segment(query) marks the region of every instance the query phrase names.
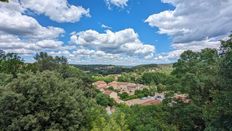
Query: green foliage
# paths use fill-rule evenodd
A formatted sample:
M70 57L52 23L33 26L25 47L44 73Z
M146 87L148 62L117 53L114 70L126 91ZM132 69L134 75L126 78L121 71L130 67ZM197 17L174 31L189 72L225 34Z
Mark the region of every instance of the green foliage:
M162 104L154 106L136 106L116 105L116 112L108 116L101 106L114 106L114 101L110 97L105 95L100 92L96 93L92 85L92 81L102 80L108 83L114 80L116 75L109 75L105 76L99 75L93 76L93 79L87 74L75 67L68 65L66 58L62 57L54 57L50 56L46 53L40 53L35 56L36 62L31 64L25 64L17 54L0 51L0 130L66 130L123 131L129 130L138 131L196 131L194 130L203 131L226 131L232 129L232 44L232 34L227 41L221 41L221 47L219 52L215 49L204 49L199 52L187 51L182 53L179 60L174 64L172 69L169 65L152 65L129 68L122 74L124 69L109 65L104 66L100 65L85 67L93 71L97 70L103 74L114 73L122 73L118 78L119 81L128 82L143 83L149 85L146 89L136 91L134 95L129 95L126 93L119 94L122 100L127 100L137 98L141 98L149 95L153 95L157 92L166 92L165 98ZM187 104L182 100L173 100L173 94L182 92L188 95L191 101ZM114 90L111 86L109 90Z
M106 89L119 93L119 90L115 89L111 86Z
M222 41L221 48L221 60L219 73L221 78L221 83L224 87L225 88L231 89L232 87L232 35L229 37L231 38L226 41Z
M139 76L137 74L133 73L123 73L118 77L118 81L121 82L136 82Z
M153 83L154 84L158 85L159 84L164 84L167 78L167 75L163 73L157 72L147 72L149 73L144 73L142 76L142 81L144 84L148 84L148 85Z
M144 88L143 90L137 90L135 91L135 95L139 98L146 97L150 95L150 93L148 89Z
M113 81L115 80L113 79L115 79L113 75L104 76L100 75L96 75L98 76L93 76L94 81L106 81L104 82L109 83Z
M95 75L103 75L118 74L125 72L129 72L132 70L128 67L121 66L109 65L72 65L80 69L90 73L90 74Z
M61 57L56 56L56 57L49 56L46 52L39 52L41 53L37 53L34 58L36 60L35 64L39 71L43 71L48 70L52 71L55 70L61 73L63 73L65 69L67 66L67 59L64 57L63 56Z
M130 107L121 107L120 110L122 112L126 115L126 122L129 126L129 129L135 131L161 131L159 130L168 131L176 131L177 129L173 126L167 123L167 121L166 116L167 116L166 112L163 111L161 106L134 106Z
M0 86L4 86L10 82L12 81L13 77L11 74L0 73Z
M166 86L162 84L158 84L157 87L157 92L162 93L160 92L164 92L166 90Z
M213 102L211 105L212 108L208 108L210 109L206 111L206 114L210 117L207 117L209 122L208 123L209 126L215 129L220 130L231 130L232 128L232 102L232 54L232 35L230 35L229 39L225 41L221 41L221 46L220 55L221 61L219 65L219 73L218 78L220 82L219 88L213 92Z
M12 74L15 79L17 77L17 73L21 72L23 65L23 59L22 61L21 57L14 53L5 53L4 51L0 50L0 73L5 73Z
M169 122L175 125L178 129L183 130L193 131L197 130L199 131L204 130L205 126L205 122L202 117L203 115L199 106L192 104L176 103L178 104L174 104L173 107L168 110L168 112L171 114L168 117Z
M110 89L108 90L114 91L114 88L111 86L107 88Z
M121 93L118 94L121 99L123 100L127 100L129 97L128 93L124 92L123 93L119 94Z
M114 100L108 96L100 92L100 93L97 94L96 99L97 104L98 104L105 107L109 106L113 106L114 104Z
M51 72L43 72L41 73L35 73L37 74L27 73L19 76L11 82L5 86L5 91L1 92L0 99L0 125L1 129L6 130L85 130L91 127L89 123L93 120L98 109L96 104L92 100L85 97L83 91L79 89L78 83L72 83L62 78L59 74Z
M108 116L110 117L108 118L101 117L96 120L93 124L93 127L91 131L129 131L128 126L126 123L125 118L125 114L116 112L116 114L115 112L112 116Z
M187 92L189 94L190 98L194 100L196 103L200 105L207 102L210 102L211 96L211 90L217 89L218 85L217 77L218 71L218 67L219 57L217 51L214 49L205 49L200 52L197 52L187 51L183 53L177 63L174 64L174 69L172 73L175 76L180 80L180 84L182 88L183 89L179 89L183 92Z

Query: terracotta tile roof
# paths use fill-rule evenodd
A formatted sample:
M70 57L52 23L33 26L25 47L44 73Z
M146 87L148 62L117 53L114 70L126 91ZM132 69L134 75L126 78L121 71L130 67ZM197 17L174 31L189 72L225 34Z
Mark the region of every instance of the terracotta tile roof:
M173 99L180 100L185 103L190 103L191 101L192 100L188 98L188 95L184 94L177 94L173 97L175 98Z
M105 89L104 94L109 95L114 91L108 90L106 90Z
M141 104L142 105L153 105L160 104L162 102L158 100L150 100L148 101L147 101Z
M160 100L156 100L153 98L150 98L146 99L134 99L126 101L125 102L128 106L135 105L154 105L159 104L162 102Z
M107 83L103 81L98 81L93 84L95 85L97 89L106 88L107 88Z

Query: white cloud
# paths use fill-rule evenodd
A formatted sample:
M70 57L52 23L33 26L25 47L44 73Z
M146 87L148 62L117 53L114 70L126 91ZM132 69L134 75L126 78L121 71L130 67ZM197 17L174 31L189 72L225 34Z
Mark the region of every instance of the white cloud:
M189 49L197 51L204 48L218 48L219 44L219 40L223 38L229 34L232 29L232 0L195 0L191 1L181 0L162 0L163 3L169 3L176 7L174 10L167 10L150 16L145 20L150 26L154 27L158 27L160 34L165 34L169 36L173 39L173 44L172 46L174 50L185 50Z
M13 0L8 3L0 3L0 48L3 49L8 52L22 53L23 54L34 53L37 51L41 51L47 49L54 49L61 48L63 42L57 40L64 31L62 28L53 27L51 26L45 27L41 25L37 22L37 20L32 17L26 15L25 16L23 7L18 3Z
M46 38L55 38L59 36L60 34L64 33L64 30L60 28L54 27L44 27L39 24L36 19L33 19L35 18L23 14L17 10L11 9L13 8L7 8L16 4L14 3L8 3L10 4L6 6L6 5L1 3L0 6L0 31L4 32L8 34L20 35L22 37L27 37L43 39Z
M108 30L104 33L100 33L94 30L88 30L80 32L71 36L71 42L77 44L78 46L98 51L102 51L106 53L117 54L122 54L126 55L133 56L135 55L144 57L149 56L153 54L156 48L152 45L147 44L143 44L139 39L138 35L133 29L129 28L130 29L125 29L117 32L113 32L109 30Z
M62 41L50 40L43 40L39 41L35 44L38 46L42 48L49 48L54 49L61 48L63 44L63 42Z
M38 4L38 7L26 7L24 2L28 1L21 1L22 5L19 4L17 0L13 0L8 3L0 3L0 48L7 52L12 52L21 54L21 56L26 56L26 61L29 62L33 61L32 55L37 52L44 51L48 52L51 55L55 55L64 56L68 58L69 62L73 63L86 64L111 64L132 65L144 63L145 59L151 59L155 51L155 47L151 45L142 43L139 39L138 34L132 29L127 29L116 32L113 32L107 29L105 33L100 33L94 30L88 30L76 33L76 32L71 33L70 41L74 44L66 44L59 40L65 32L64 29L56 27L50 26L43 26L32 16L27 15L29 8L32 12L35 11L40 11L35 13L41 13L45 14L46 11L39 10L40 6L42 5ZM50 1L42 1L46 2L50 3Z
M86 9L80 6L78 6L70 5L67 0L22 0L20 1L23 7L31 10L37 13L38 14L43 14L47 16L52 20L59 22L77 22L84 16L90 16L89 11L89 9Z
M103 24L100 26L104 29L109 29L109 30L113 28L104 24Z
M125 8L123 7L127 6L127 4L128 0L105 0L106 3L109 9L111 8L111 5L116 6L121 8Z

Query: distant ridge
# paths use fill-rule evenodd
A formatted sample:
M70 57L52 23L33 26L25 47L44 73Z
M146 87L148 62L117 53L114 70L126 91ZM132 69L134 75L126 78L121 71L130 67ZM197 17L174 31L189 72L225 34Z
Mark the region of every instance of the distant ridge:
M133 66L128 66L116 65L112 65L108 64L110 65L99 64L83 65L78 64L76 65L77 64L72 64L72 66L76 67L84 71L93 73L94 74L100 74L104 75L113 74L119 74L125 72L130 72L136 70L142 70L158 68L167 67L172 67L172 64L148 64Z

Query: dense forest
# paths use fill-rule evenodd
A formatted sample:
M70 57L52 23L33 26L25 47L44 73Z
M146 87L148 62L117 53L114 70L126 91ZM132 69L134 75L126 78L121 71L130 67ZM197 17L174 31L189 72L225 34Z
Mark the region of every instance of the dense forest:
M159 105L142 106L138 105L132 106L127 106L123 104L116 104L112 99L95 89L92 83L103 74L93 75L85 72L75 66L69 65L65 57L51 56L44 52L38 53L34 56L35 63L25 63L21 57L17 54L0 51L0 130L7 131L19 131L23 130L27 131L36 130L69 130L74 131L78 130L85 131L130 131L204 131L227 131L232 130L232 35L226 40L221 42L221 46L219 50L213 49L204 49L199 52L194 52L190 50L183 52L177 62L172 65L163 66L162 70L148 69L151 65L144 68L138 67L135 69L123 72L119 71L120 74L119 81L124 81L138 83L156 87L155 90L146 90L148 94L152 92L165 92L166 99ZM191 101L186 103L180 100L173 99L173 93L186 93ZM105 110L105 106L114 106L117 110L112 114L108 114Z

